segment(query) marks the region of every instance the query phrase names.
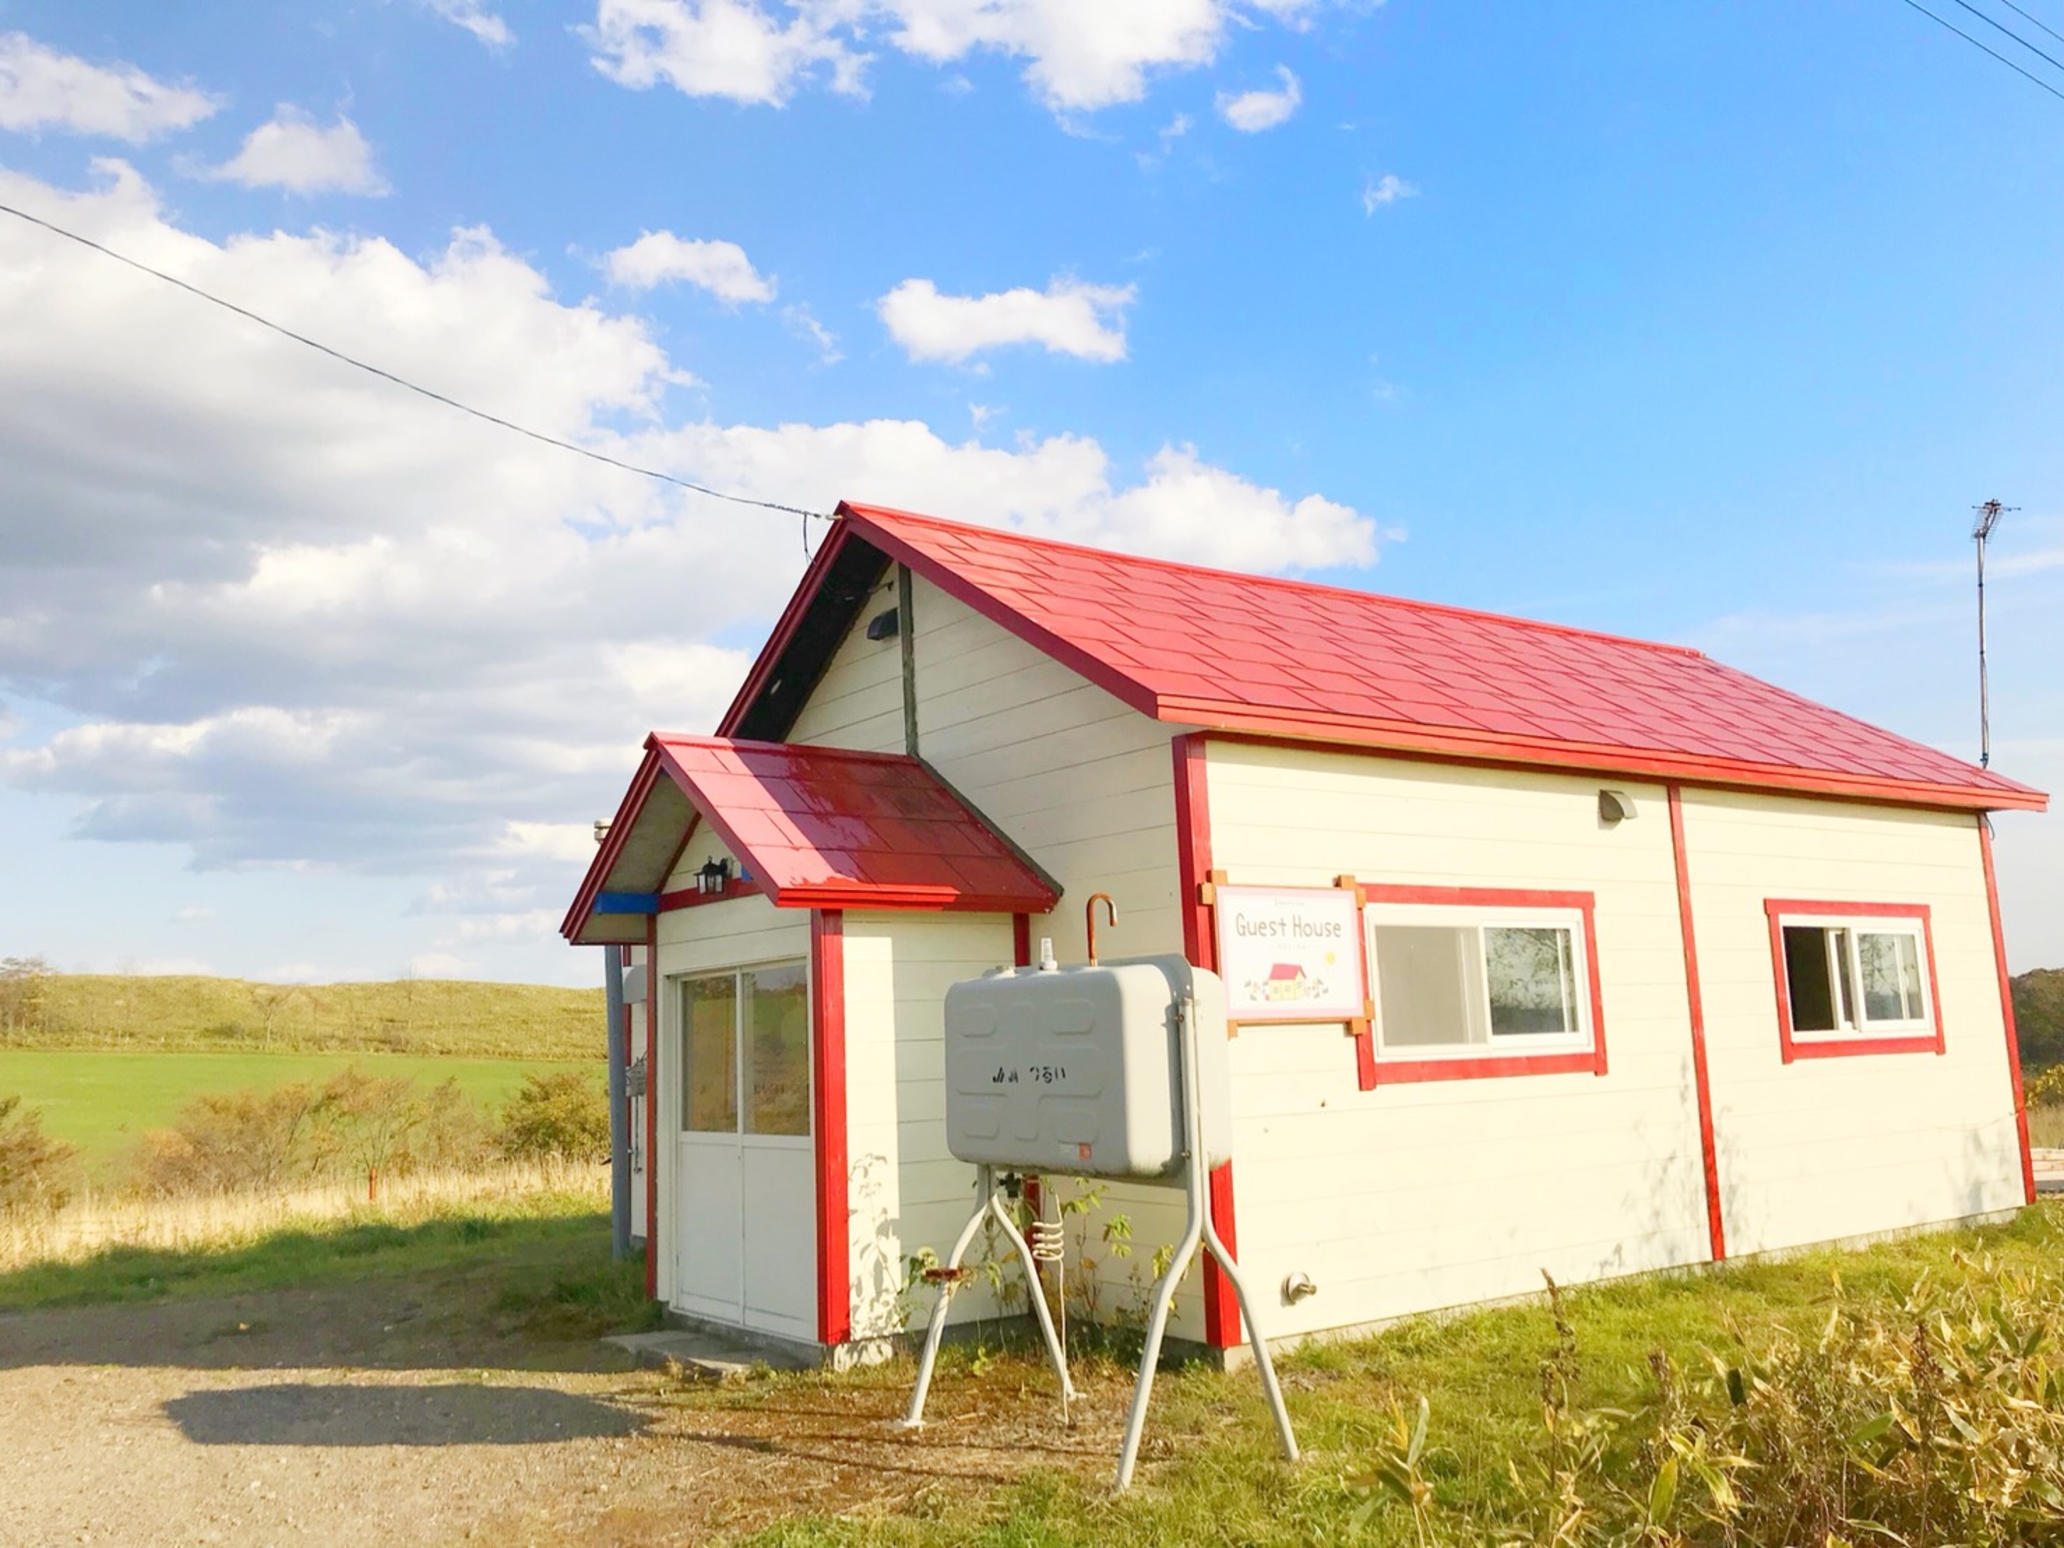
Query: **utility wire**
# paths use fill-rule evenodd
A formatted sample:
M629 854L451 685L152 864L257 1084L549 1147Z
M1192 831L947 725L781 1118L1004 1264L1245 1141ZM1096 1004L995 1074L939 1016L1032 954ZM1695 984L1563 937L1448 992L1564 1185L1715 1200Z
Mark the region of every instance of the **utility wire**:
M1954 0L1960 7L1981 20L2032 53L2059 69L2064 69L2064 63L2028 41L2008 27L1970 4L1968 0Z
M831 516L801 507L724 492L660 470L641 466L593 449L532 429L475 407L348 354L284 326L235 303L121 253L87 237L8 204L0 203L0 214L10 215L167 283L329 357L474 418L536 441L607 465L723 501L796 515L808 520L830 521Z
M2041 30L2064 43L2064 36L2021 7L2012 0L2001 0L2007 7L2023 17Z
M1939 15L1914 0L1902 0L1909 6L2010 68L2053 96L2064 101L2064 93Z

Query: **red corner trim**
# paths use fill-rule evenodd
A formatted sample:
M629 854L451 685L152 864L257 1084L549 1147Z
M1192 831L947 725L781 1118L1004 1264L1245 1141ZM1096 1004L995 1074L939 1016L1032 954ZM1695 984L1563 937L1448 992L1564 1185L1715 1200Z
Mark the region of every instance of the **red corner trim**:
M1213 909L1200 901L1200 887L1212 871L1212 866L1205 736L1192 732L1171 739L1180 903L1185 955L1194 966L1216 971ZM1225 1350L1242 1341L1237 1300L1230 1281L1215 1260L1207 1258L1203 1283L1206 1344ZM1214 1226L1229 1252L1237 1256L1232 1162L1228 1161L1211 1172L1208 1205ZM1216 1034L1221 1029L1200 1029L1200 1035Z
M1680 786L1672 785L1667 790L1684 959L1695 1090L1711 1254L1714 1262L1725 1261L1726 1248L1706 1036Z
M1593 1047L1587 1051L1483 1057L1452 1057L1412 1060L1386 1060L1370 1055L1370 1068L1361 1089L1391 1084L1570 1073L1607 1074L1609 1069L1601 971L1595 931L1595 896L1591 892L1363 883L1367 905L1397 904L1562 909L1580 912L1585 942Z
M1901 1053L1932 1053L1940 1055L1947 1051L1932 935L1931 911L1928 905L1788 899L1766 899L1765 908L1769 926L1782 1063L1789 1064L1801 1059L1868 1056ZM1926 956L1933 1024L1933 1033L1871 1038L1795 1037L1785 965L1781 919L1785 916L1812 915L1905 919L1919 921Z
M659 1255L662 1232L658 1208L659 1103L658 1098L660 1076L658 1017L660 982L657 967L657 918L648 916L646 943L647 989L646 1006L646 1115L645 1136L646 1208L646 1292L649 1299L657 1299Z
M1031 944L1031 918L1028 913L1019 912L1013 914L1013 934L1014 962L1016 966L1023 967L1032 965Z
M2018 1141L2020 1147L2026 1202L2036 1203L2037 1193L2030 1143L2016 1019L2012 1003L2011 988L1997 888L1990 826L1982 814L1978 821L1982 859L2013 1098Z
M849 1261L849 1225L843 912L833 908L811 911L813 1082L813 1127L817 1182L816 1248L818 1283L817 1305L819 1342L829 1347L847 1343L851 1330L851 1295Z

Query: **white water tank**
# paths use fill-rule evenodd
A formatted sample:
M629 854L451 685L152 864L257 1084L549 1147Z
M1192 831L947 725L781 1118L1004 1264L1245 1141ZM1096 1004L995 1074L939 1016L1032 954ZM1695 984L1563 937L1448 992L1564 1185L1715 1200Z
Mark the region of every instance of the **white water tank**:
M1182 989L1195 983L1203 1143L1208 1166L1231 1157L1231 1129L1223 987L1215 974L1193 968L1179 955L1056 969L1010 968L950 986L945 1001L946 1122L949 1150L961 1160L1019 1170L1153 1181L1181 1181L1184 1158L1178 1030Z

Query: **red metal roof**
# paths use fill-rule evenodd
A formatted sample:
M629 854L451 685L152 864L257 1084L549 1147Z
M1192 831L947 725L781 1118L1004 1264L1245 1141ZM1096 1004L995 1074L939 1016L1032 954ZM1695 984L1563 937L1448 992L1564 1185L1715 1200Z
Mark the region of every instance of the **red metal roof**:
M1657 778L1977 809L2044 808L2044 794L1726 667L1694 650L1374 594L1140 558L880 508L844 504L834 541L860 539L914 570L1149 716L1205 728L1380 747L1410 753L1639 774ZM785 639L779 632L726 720L727 728L749 709Z
M647 756L562 928L570 938L579 938L600 896L655 894L673 870L698 815L708 821L750 874L751 886L781 907L888 908L1044 913L1058 901L1058 890L919 761L910 757L822 747L654 733L646 740ZM688 803L652 799L666 784Z

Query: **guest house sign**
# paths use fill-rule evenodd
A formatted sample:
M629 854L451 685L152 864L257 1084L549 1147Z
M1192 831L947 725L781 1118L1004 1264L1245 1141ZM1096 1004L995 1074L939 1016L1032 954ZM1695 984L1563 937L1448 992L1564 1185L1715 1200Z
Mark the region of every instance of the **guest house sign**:
M1268 888L1220 885L1214 889L1219 965L1226 991L1228 1020L1235 1023L1357 1021L1366 1016L1367 991L1356 894L1352 888Z

